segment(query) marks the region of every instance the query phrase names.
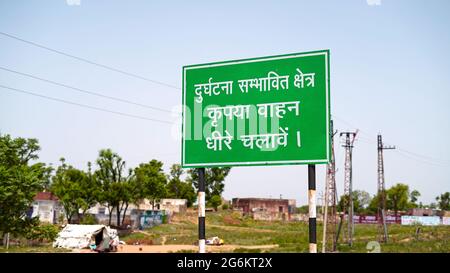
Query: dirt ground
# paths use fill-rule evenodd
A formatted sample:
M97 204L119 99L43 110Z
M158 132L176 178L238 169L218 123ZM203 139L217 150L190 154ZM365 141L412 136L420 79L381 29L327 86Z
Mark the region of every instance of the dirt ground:
M194 245L120 245L118 249L118 253L165 253L183 251L197 251L198 247ZM221 246L206 246L206 252L231 252L235 249L239 248L252 249L266 249L275 248L279 245L256 245L252 246L232 245L223 245Z
M198 246L192 245L119 245L117 253L167 253L183 251L191 251L195 252L198 251ZM234 245L210 246L206 246L206 251L215 253L222 252L231 252L236 249L240 248L249 249L267 249L276 248L279 246L275 244L276 245L256 245L252 246ZM97 253L89 249L77 249L72 252L81 253Z

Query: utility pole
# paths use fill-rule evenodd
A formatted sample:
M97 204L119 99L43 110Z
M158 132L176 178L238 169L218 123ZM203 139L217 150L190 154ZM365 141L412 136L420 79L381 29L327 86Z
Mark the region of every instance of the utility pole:
M354 210L352 194L352 150L354 141L358 131L354 132L340 132L340 137L345 136L345 144L341 147L345 147L345 164L344 187L344 197L347 199L344 199L343 217L345 217L345 212L349 213L348 214L348 244L352 247L354 229L353 214Z
M383 150L395 149L395 146L385 146L382 141L382 135L378 133L377 139L378 139L377 143L378 157L378 193L379 201L377 214L378 222L378 228L379 242L387 243L388 239L388 234L386 222L386 195L384 173Z
M205 205L206 207L205 200L205 168L198 168L199 183L198 190L198 229L199 249L199 253L204 253L206 252L205 239Z
M309 216L309 253L317 253L317 249L316 226L316 169L314 164L308 164L308 194Z
M332 135L330 136L331 140L331 155L330 162L327 166L327 174L325 186L325 206L323 214L323 238L322 253L329 252L336 252L336 199L337 193L336 189L335 174L336 173L335 166L334 143L334 136L337 132L333 132L333 122L332 120L330 126Z

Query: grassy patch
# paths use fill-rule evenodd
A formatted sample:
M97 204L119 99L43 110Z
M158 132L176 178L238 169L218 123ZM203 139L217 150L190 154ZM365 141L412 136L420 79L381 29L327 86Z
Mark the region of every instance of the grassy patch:
M276 248L264 249L253 249L237 248L235 252L308 252L308 224L303 222L258 221L242 216L238 213L229 211L221 211L217 212L208 212L206 216L206 237L218 236L223 239L226 245L256 246L263 245L280 245ZM416 235L417 226L388 225L389 243L380 245L382 252L450 252L450 226L426 227L420 227L420 233ZM184 244L193 245L197 243L198 233L196 212L185 215L178 215L171 224L164 224L145 230L146 234L138 234L134 233L121 239L152 240L152 244ZM338 252L368 252L367 245L370 241L376 241L378 232L377 225L358 225L355 228L354 244L351 248L343 242L342 233L338 247ZM322 226L319 222L317 228L318 249L321 250ZM345 224L341 232L345 232Z
M71 252L71 250L69 249L59 248L55 248L50 244L44 244L46 245L34 246L10 246L8 250L4 247L0 247L0 253L56 253Z

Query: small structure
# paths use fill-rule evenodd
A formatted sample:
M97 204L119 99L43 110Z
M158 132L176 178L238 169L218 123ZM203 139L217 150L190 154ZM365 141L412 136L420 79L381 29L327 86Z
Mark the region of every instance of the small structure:
M169 215L166 214L166 211L162 210L147 210L140 213L139 218L139 224L138 228L142 230L143 229L150 228L159 225L163 223L167 223L167 218L168 220Z
M138 205L130 203L125 214L124 224L132 227L133 228L141 228L142 226L150 226L146 224L142 225L145 222L149 224L150 218L156 219L152 223L158 224L162 223L161 219L162 215L169 217L175 213L179 213L182 214L186 212L187 208L187 199L162 199L158 202L153 203L147 199L143 199ZM106 206L98 203L89 209L86 213L93 215L99 224L103 224L107 225L109 222L109 212ZM115 223L116 219L116 210L113 210L111 214L112 223ZM141 222L143 217L145 221ZM122 213L120 217L124 217ZM153 226L154 224L149 225Z
M62 205L60 203L58 198L50 192L44 192L39 192L34 198L32 205L32 210L30 214L31 217L39 217L40 222L50 223L53 224L57 223L60 216L64 213Z
M233 198L232 203L233 209L241 210L244 215L248 215L257 220L265 220L269 221L278 220L290 220L291 213L290 206L290 200L286 199L278 199L256 198ZM291 205L292 207L292 200Z
M185 213L187 209L187 199L161 199L158 203L156 207L157 209L162 210L169 211L173 213Z
M429 208L413 208L409 211L408 215L413 216L436 216L437 213L436 210Z
M119 238L117 234L117 230L108 227L104 225L76 225L68 224L58 235L57 240L53 243L53 247L68 248L76 248L80 249L85 248L90 248L97 251L110 251L115 249L119 243Z

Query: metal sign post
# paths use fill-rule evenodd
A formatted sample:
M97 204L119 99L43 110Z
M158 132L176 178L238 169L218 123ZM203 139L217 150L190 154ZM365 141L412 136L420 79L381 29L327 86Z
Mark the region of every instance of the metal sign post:
M316 51L203 64L189 65L183 67L183 103L181 164L183 168L198 168L199 180L198 198L199 220L199 252L205 253L205 167L286 165L293 164L308 164L309 182L309 228L310 252L317 253L316 230L315 164L329 164L331 156L330 129L330 69L329 50Z
M316 180L315 165L311 164L308 167L308 194L309 216L309 253L317 253L317 249L316 228Z
M198 168L199 183L198 190L198 222L199 228L198 226L199 238L199 253L205 253L206 251L205 240L205 168Z

